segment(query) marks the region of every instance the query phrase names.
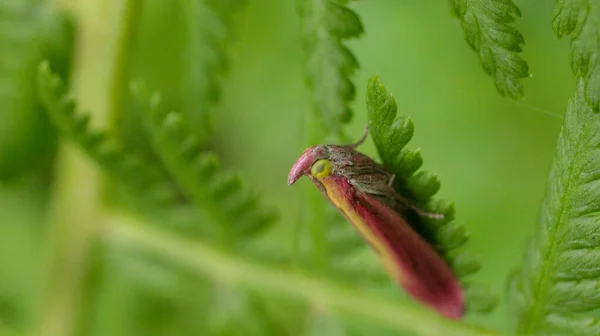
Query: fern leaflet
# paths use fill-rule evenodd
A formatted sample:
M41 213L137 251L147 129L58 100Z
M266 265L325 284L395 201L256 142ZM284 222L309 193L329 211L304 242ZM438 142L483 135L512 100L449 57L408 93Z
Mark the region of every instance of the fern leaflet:
M181 114L176 112L165 112L159 108L160 98L158 94L150 95L141 83L135 83L132 88L137 99L147 106L144 122L153 145L167 168L173 175L182 189L191 199L198 208L204 210L217 226L216 231L220 236L220 241L228 245L235 242L236 238L243 242L245 238L261 232L272 224L276 218L276 214L271 210L264 209L255 193L246 189L239 177L229 172L224 172L221 167L218 158L214 153L202 151L198 138L187 130L186 124Z
M600 68L600 1L596 0L556 0L553 22L552 22L554 33L559 39L567 35L571 35L571 66L576 77L584 79L584 90L585 98L594 111L598 112L600 108Z
M185 8L187 29L189 38L187 58L189 70L188 74L190 83L188 95L189 99L185 101L184 110L191 112L186 116L191 119L192 125L201 125L202 128L197 136L200 142L204 143L212 132L212 124L209 111L218 102L220 95L219 79L227 71L226 44L231 34L231 20L233 15L243 4L242 0L187 0L182 3Z
M302 40L306 51L306 62L307 80L312 89L316 117L320 121L320 125L325 134L334 134L338 140L345 140L342 127L351 120L352 114L349 104L355 98L355 88L350 78L358 66L358 62L352 53L343 43L345 39L359 37L363 32L363 26L357 14L347 7L348 0L298 0L298 10L300 15Z
M127 184L139 195L144 194L144 198L163 203L169 200L172 212L177 210L172 203L174 199L180 198L174 187L165 183L165 176L155 166L132 153L119 142L117 138L105 132L92 130L89 125L89 115L78 112L74 101L68 94L59 77L51 73L48 62L43 62L39 67L38 81L39 93L53 122L62 133L80 146L105 169L122 183ZM243 239L246 234L252 235L272 221L273 215L269 212L262 212L258 209L257 198L243 191L240 180L235 176L222 172L214 155L207 154L195 161L199 164L199 175L211 198L210 202L224 213L231 211L226 218L239 235ZM126 251L115 251L118 261L113 265L119 268L123 277L120 281L133 281L138 292L132 293L134 301L145 300L152 302L158 300L182 310L188 299L181 296L181 292L167 293L163 291L190 285L189 276L176 267L157 262L155 256L145 254L139 255L127 255ZM268 315L261 313L241 316L237 306L233 310L227 305L223 307L222 302L216 302L217 306L210 310L219 316L209 316L210 329L216 333L230 332L233 327L217 322L221 319L235 320L247 327L256 329L256 335L260 335L277 326ZM248 308L239 308L245 312L262 307L262 302L247 292L235 292L235 299ZM188 142L180 144L184 155L193 155L196 148L192 137L184 137ZM154 120L162 122L159 113L152 109ZM145 278L152 275L151 279L161 278L168 282L152 281ZM168 124L164 129L171 130L172 124ZM132 269L144 274L142 278ZM186 216L191 215L185 206ZM177 317L177 321L182 322L183 317ZM131 308L138 314L141 310ZM192 214L194 219L198 219L197 214Z
M575 97L570 101L558 142L556 156L548 178L546 195L541 206L540 218L535 237L528 248L522 269L511 281L510 297L517 320L517 331L529 334L553 334L588 335L600 333L600 322L593 310L600 308L600 261L597 250L600 246L600 230L598 226L600 219L600 175L598 169L600 165L600 120L585 101L585 81L580 79Z
M494 78L495 85L500 94L515 99L523 95L523 89L520 80L529 76L528 64L518 55L525 42L523 37L519 31L510 24L522 15L517 6L510 0L483 0L479 1L467 0L449 0L454 15L460 20L468 44L478 55L481 64L485 72Z
M59 76L52 74L48 61L43 61L39 66L37 79L38 93L47 110L50 119L60 132L77 144L91 157L110 174L137 192L144 195L146 199L161 203L171 203L176 201L180 196L172 186L165 182L165 176L149 162L129 151L115 136L100 130L92 130L89 125L90 119L89 115L78 111L75 101L68 93Z
M479 262L460 249L468 239L468 234L463 224L454 221L454 206L450 202L432 198L440 188L440 183L435 176L422 171L416 172L422 164L423 160L419 149L413 150L405 149L413 134L413 124L409 117L405 116L396 117L397 113L397 106L394 98L379 81L377 76L372 76L369 81L367 91L367 103L370 132L384 166L390 171L396 174L396 187L400 194L405 196L426 211L444 214L445 218L440 220L421 218L415 214L411 214L415 222L420 223L415 228L431 245L435 247L453 269L455 273L461 280L469 298L477 297L477 300L466 300L470 311L487 311L492 309L496 300L490 295L485 295L480 287L473 287L465 282L463 278L477 272L480 267Z

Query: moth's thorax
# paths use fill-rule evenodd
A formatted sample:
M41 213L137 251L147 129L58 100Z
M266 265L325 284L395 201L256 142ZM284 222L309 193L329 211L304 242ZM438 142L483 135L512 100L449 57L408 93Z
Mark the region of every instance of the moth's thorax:
M332 163L332 174L336 174L350 179L357 175L370 174L375 174L387 179L392 176L385 168L363 153L356 151L352 146L345 146L327 145L328 158Z

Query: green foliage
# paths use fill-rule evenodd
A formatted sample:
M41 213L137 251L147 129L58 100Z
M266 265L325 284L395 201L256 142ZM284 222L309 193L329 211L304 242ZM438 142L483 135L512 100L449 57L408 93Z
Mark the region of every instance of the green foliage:
M342 42L347 39L359 37L363 33L364 29L359 17L356 13L347 7L348 0L297 0L297 5L301 21L301 35L306 53L306 73L308 82L312 90L315 111L315 115L321 126L322 133L335 136L338 140L345 139L342 127L352 119L352 112L349 105L355 96L355 87L350 78L358 67L358 61L348 48Z
M600 49L600 3L596 0L558 0L556 2L552 24L555 35L559 38L571 35L571 68L576 77L584 79L584 91L585 99L595 112L598 112L600 108L600 87L600 57L598 53Z
M61 134L69 139L79 146L103 168L105 172L116 178L118 182L130 188L131 192L136 195L143 195L149 204L174 204L180 196L176 189L166 181L163 173L154 165L143 157L132 152L122 144L116 136L106 131L91 129L89 114L78 111L73 97L69 94L60 77L52 73L48 61L44 61L39 65L37 79L39 96L45 107L51 121Z
M397 106L394 98L379 81L378 76L370 77L367 89L367 104L370 132L385 167L396 175L395 184L399 193L412 201L423 210L444 215L443 219L434 219L420 218L419 225L415 227L445 259L460 279L468 293L473 287L464 282L464 277L471 275L479 270L480 263L461 249L468 239L469 234L461 223L454 221L454 205L446 201L432 198L440 188L440 183L436 177L423 171L416 173L423 161L419 150L404 149L413 135L414 128L411 119L406 116L397 116ZM496 305L495 298L490 295L485 295L481 288L474 287L478 293L474 295L466 294L469 298L477 300L468 300L467 304L469 309L475 311L489 311Z
M138 331L149 326L136 325L136 321L158 318L157 323L185 326L195 330L206 324L212 335L223 335L236 334L243 330L255 330L254 335L264 335L280 327L260 308L265 304L252 294L215 286L215 299L207 309L213 313L204 317L197 302L190 301L191 296L203 301L198 291L202 288L197 279L190 278L186 271L158 261L151 255L141 253L133 254L118 250L111 253L112 257L102 263L107 263L105 272L120 275L101 282L101 287L109 296L100 296L96 309L102 314L105 305L125 307L128 314L141 314L138 319L114 321L101 329L112 333L113 328ZM241 182L237 176L223 172L215 155L206 153L198 154L197 140L183 129L173 118L181 117L173 112L164 114L158 110L158 101L153 101L149 106L142 86L136 85L136 94L139 99L143 99L149 128L156 136L157 149L168 149L166 160L172 160L176 163L164 162L168 169L175 168L179 173L189 171L198 178L189 180L196 192L201 189L207 203L200 203L199 208L205 212L209 220L226 220L215 223L234 233L224 240L220 237L216 237L221 244L242 244L250 241L255 234L264 230L274 219L273 212L261 211L256 196L243 190ZM53 122L62 134L77 144L107 172L119 182L128 186L131 193L143 196L147 204L167 206L173 211L177 210L176 201L181 198L178 191L152 163L145 161L132 150L123 146L116 138L103 131L91 130L89 115L78 112L73 98L68 95L59 77L51 73L48 62L44 61L39 67L38 82L40 95ZM127 295L116 297L110 296L115 288L131 288ZM161 306L167 306L178 314L163 314ZM150 328L146 334L163 335L163 331ZM210 239L211 231L203 228L205 239ZM229 292L225 301L221 297L224 292ZM185 212L189 216L199 217L191 212ZM202 223L215 226L214 222ZM190 312L190 303L194 308Z
M462 0L450 0L452 12L460 21L468 44L478 55L481 64L485 72L494 78L495 85L500 94L515 99L521 97L523 93L523 88L520 80L529 76L528 64L517 54L522 51L525 41L521 33L511 25L521 14L519 8L510 0L484 0L480 1Z
M300 73L292 68L300 60L294 47L292 11L287 1L254 1L242 12L243 0L185 0L173 4L135 0L105 2L101 0L0 0L0 179L19 183L24 171L46 174L32 183L35 196L0 190L0 327L0 334L34 330L39 336L88 335L299 335L381 336L407 332L419 335L499 335L462 321L451 321L403 296L355 229L307 182L310 197L302 197L297 214L285 216L294 191L286 190L283 177L294 148L282 135L298 128L292 123L276 125L277 133L267 133L280 116L304 111L302 95L290 92ZM599 173L600 123L593 112L600 106L600 5L597 0L557 0L553 24L556 37L571 37L571 65L578 82L577 94L569 105L537 230L522 267L511 278L509 300L517 331L526 334L600 334L598 279ZM383 164L396 175L396 190L424 210L445 214L443 220L428 219L408 210L411 224L449 263L465 289L469 313L493 310L496 299L484 288L470 284L481 264L464 251L470 234L455 218L453 203L436 198L441 185L437 176L420 170L423 160L419 149L406 149L415 129L410 117L397 115L396 101L375 76L368 82L367 107L371 135ZM348 45L365 31L358 15L379 20L387 14L378 2L363 2L353 7L351 0L296 0L304 53L304 74L310 87L312 109L303 142L347 144L352 141L345 133L350 123L355 92L353 78L359 63ZM528 76L528 66L519 56L525 40L512 23L522 14L511 0L450 0L453 13L461 22L467 41L502 95L516 99L522 95L521 79ZM411 13L395 22L385 22L366 43L384 38L385 43L356 45L361 56L385 72L391 64L404 66L415 50L408 39L397 46L386 39L390 24L404 28ZM270 146L258 155L234 148L237 127L258 127ZM501 217L526 197L501 194L486 186L501 206L481 209L482 217ZM393 76L410 85L430 76L439 79L446 64L410 76L394 72ZM221 84L229 68L233 31L243 36L231 55L239 72L225 89ZM502 155L500 142L526 148L535 137L510 138L504 133L489 155ZM477 164L486 158L469 154L473 161L456 160L472 173L458 183L478 183ZM506 167L517 177L527 176L527 163L541 163L538 156ZM502 230L512 240L518 227L510 222L500 228L490 219L487 230ZM416 101L457 98L427 89ZM504 277L491 266L476 275L500 283ZM506 259L490 249L488 257L500 271ZM469 97L477 97L480 92L466 80L459 83ZM55 155L54 136L59 136L69 155ZM309 240L292 228L294 222L308 224ZM161 94L153 93L140 82L132 84L133 96L126 93L132 78L139 78ZM464 137L465 153L477 147L478 141ZM409 32L419 44L429 36L416 30ZM242 179L245 173L262 192L253 191ZM40 277L42 266L61 277ZM276 104L261 95L261 88L277 97ZM51 226L40 219L48 205ZM84 155L97 165L77 165ZM223 92L229 97L224 109L219 105ZM41 191L47 184L56 189L49 195ZM276 203L282 211L272 211L265 203ZM244 82L257 75L260 86ZM490 136L483 122L475 128ZM57 253L46 252L46 245L56 247ZM51 292L40 293L38 281ZM227 168L240 166L239 176ZM272 228L281 212L281 226ZM302 240L299 254L293 240ZM369 21L369 31L381 22ZM42 256L51 262L41 265Z
M186 0L182 2L183 10L186 15L185 21L187 30L187 36L190 41L186 45L188 50L187 55L189 83L187 96L188 98L183 107L185 111L194 112L188 114L193 125L202 125L203 128L198 130L199 143L204 143L212 132L211 110L218 103L220 96L220 86L219 79L224 75L228 68L226 54L227 43L231 34L231 19L236 10L242 6L244 0L208 0L204 1L192 0Z
M210 147L213 140L213 130L220 108L221 87L229 70L229 50L234 40L234 18L244 6L244 1L240 0L217 1L213 0L185 0L175 2L147 1L143 3L138 26L130 44L130 57L136 61L131 63L127 81L141 79L150 87L160 92L165 108L180 111L190 123L189 128L198 138L203 147ZM126 144L152 154L151 146L144 135L144 129L139 127L140 116L135 113L136 97L130 96L124 110L118 119L120 136Z
M600 322L595 311L600 308L598 289L600 285L600 260L597 255L600 232L600 176L597 168L600 164L600 119L585 101L586 82L580 78L576 94L569 104L561 133L558 140L556 156L548 178L546 195L541 206L540 218L536 234L528 249L522 269L513 279L511 285L511 300L517 321L517 331L528 334L545 335L550 333L576 335L590 335L600 333Z
M0 179L8 179L34 168L47 167L52 155L53 141L51 129L40 110L36 97L34 76L37 65L43 57L50 57L59 62L64 63L70 52L70 33L67 19L44 5L38 0L25 0L21 1L3 0L0 4L0 72L0 105L3 109L0 118Z
M203 151L200 142L196 136L188 131L185 121L180 113L164 111L160 106L160 99L158 94L149 95L142 83L136 83L133 87L134 93L142 103L147 102L147 112L144 116L144 121L153 145L166 167L175 178L179 186L198 208L204 210L215 227L215 231L222 243L228 244L246 240L245 238L262 232L272 224L276 218L275 212L263 208L256 193L246 189L239 177L223 170L217 156L213 153Z

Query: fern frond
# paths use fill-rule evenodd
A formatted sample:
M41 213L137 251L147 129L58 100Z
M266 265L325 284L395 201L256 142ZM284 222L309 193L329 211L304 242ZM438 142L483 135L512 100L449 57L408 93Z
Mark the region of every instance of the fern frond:
M301 35L306 53L306 65L307 79L312 90L315 113L325 134L331 134L344 141L343 125L348 123L353 116L349 105L355 96L355 87L350 78L358 67L358 62L353 54L342 42L347 39L359 37L363 32L363 26L357 14L347 7L348 0L297 0L299 13L301 21Z
M167 168L173 175L181 188L200 210L201 208L217 226L216 231L223 243L235 241L231 239L239 238L243 243L245 237L260 233L273 224L276 218L275 212L262 206L256 193L247 189L239 177L222 169L218 157L213 153L203 151L197 137L188 131L185 121L180 113L174 112L167 112L160 109L160 98L158 94L149 95L142 83L135 83L132 87L134 94L139 101L147 106L144 122L150 136L151 142Z
M166 182L165 175L150 162L130 151L124 147L117 137L102 130L92 130L89 124L90 120L89 114L78 111L76 103L63 84L59 76L52 73L48 61L43 61L38 67L37 81L38 93L51 121L60 132L81 148L111 175L146 199L154 203L172 203L181 197L173 186Z
M600 111L600 1L596 0L557 0L554 11L554 15L552 24L555 35L559 38L570 35L571 39L571 67L576 77L584 79L584 89L585 99L595 112Z
M525 42L521 33L511 25L521 14L519 8L510 0L483 0L479 1L465 0L450 0L452 12L460 20L468 45L477 53L484 71L494 79L496 88L501 95L515 99L522 96L523 90L520 80L529 76L528 65L519 55Z
M423 161L419 150L404 149L412 137L414 129L412 121L406 116L397 116L397 106L394 98L379 81L378 76L374 76L369 79L367 91L367 106L369 117L369 131L385 167L390 171L396 174L396 187L400 194L409 199L423 209L430 212L444 214L444 219L438 220L422 218L413 213L409 214L418 225L413 226L445 259L452 268L463 284L463 288L468 292L470 286L464 283L463 278L477 272L480 267L479 262L462 250L469 236L463 224L454 221L454 206L451 202L432 198L441 186L436 176L423 172L416 173ZM481 305L475 302L467 302L469 309L473 310ZM489 310L487 303L485 307Z
M570 330L569 335L591 335L600 333L600 321L594 310L600 309L600 259L598 252L600 245L600 174L600 120L585 100L586 82L580 78L575 96L569 103L561 133L558 140L556 156L548 178L546 195L542 203L537 233L528 248L522 268L511 284L511 298L519 332L542 335L552 333L556 330Z
M210 109L214 107L220 98L220 80L227 70L226 48L231 34L231 18L243 4L244 0L186 0L182 4L187 15L186 23L189 40L187 44L188 50L187 57L189 82L187 99L184 103L184 110L190 112L187 116L193 125L198 125L202 127L197 135L199 142L203 144L212 132L212 122L210 116Z

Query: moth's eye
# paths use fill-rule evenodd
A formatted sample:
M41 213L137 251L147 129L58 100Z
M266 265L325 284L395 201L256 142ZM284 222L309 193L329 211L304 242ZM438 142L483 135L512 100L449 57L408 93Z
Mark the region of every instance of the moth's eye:
M320 159L313 164L311 168L311 175L314 177L318 178L322 178L326 177L330 174L332 167L331 163L329 160L325 159Z

